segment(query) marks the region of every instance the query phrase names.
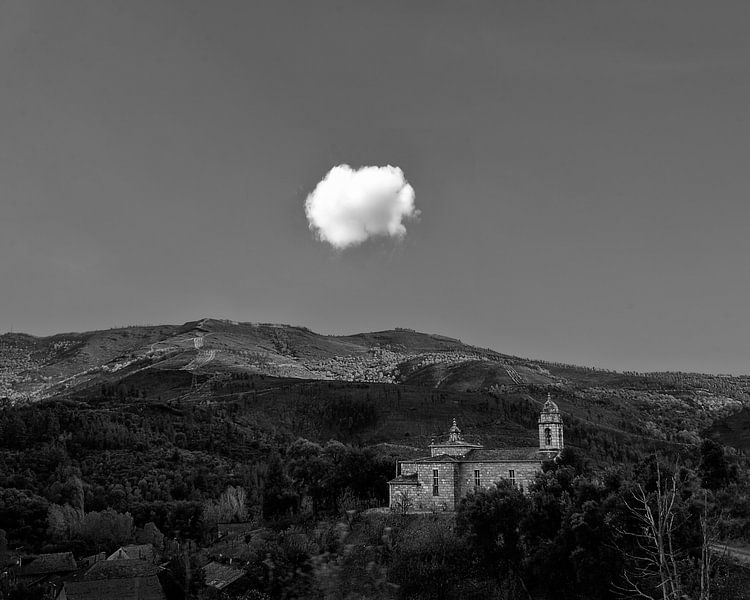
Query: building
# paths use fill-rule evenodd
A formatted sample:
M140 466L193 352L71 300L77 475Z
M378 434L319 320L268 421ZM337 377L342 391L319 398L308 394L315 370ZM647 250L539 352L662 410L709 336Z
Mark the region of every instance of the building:
M249 522L241 522L237 523L217 523L217 534L219 539L231 537L243 538L251 533L255 529L257 529L257 523Z
M66 582L56 600L166 600L165 594L157 575L145 577L137 577Z
M205 579L205 584L210 587L228 594L239 594L246 591L247 583L245 580L245 571L234 566L213 561L203 567Z
M60 584L63 578L73 573L77 570L78 566L71 552L63 552L61 553L43 554L32 557L22 557L20 564L20 572L18 576L19 581L29 586L48 584L56 586Z
M164 573L163 569L144 560L138 559L109 559L95 562L82 576L65 582L56 600L166 600L166 595L160 578Z
M558 405L548 396L538 420L539 447L522 447L502 449L487 449L480 444L465 442L454 418L447 441L430 445L430 456L398 462L396 477L389 482L390 499L388 504L393 510L410 511L453 511L469 491L488 487L502 479L527 488L540 470L543 461L555 459L563 449L563 424Z
M159 556L156 550L152 544L129 544L119 548L105 559L109 561L116 560L138 559L153 564L157 564Z

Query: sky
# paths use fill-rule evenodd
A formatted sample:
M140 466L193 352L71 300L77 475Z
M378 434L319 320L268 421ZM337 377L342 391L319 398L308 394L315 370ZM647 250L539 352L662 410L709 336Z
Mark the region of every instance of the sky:
M291 323L332 334L410 327L520 356L624 370L750 373L750 10L746 1L536 1L220 1L0 0L0 328L42 335L142 323L178 323L210 316L246 321ZM405 235L376 237L343 250L321 240L308 226L304 202L331 168L339 165L399 167L414 192L415 218L404 221Z

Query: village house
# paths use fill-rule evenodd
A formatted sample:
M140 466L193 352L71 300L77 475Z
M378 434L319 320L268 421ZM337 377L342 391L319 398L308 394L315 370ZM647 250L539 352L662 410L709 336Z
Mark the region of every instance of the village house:
M227 594L240 594L247 591L247 582L245 576L245 571L230 564L224 564L213 561L203 567L206 585Z
M105 559L109 561L116 560L139 559L152 564L156 564L158 561L159 555L158 553L152 544L129 544L119 548Z
M62 553L43 554L32 557L20 557L20 571L17 576L18 581L28 586L45 586L50 590L56 590L64 578L77 570L78 566L71 552L60 552Z
M488 487L503 479L526 489L541 469L543 460L554 460L563 449L563 424L558 405L548 396L538 420L539 446L498 449L488 449L479 444L465 441L454 418L447 441L430 444L430 456L398 462L396 477L389 482L389 505L393 510L408 511L453 511L469 491Z
M166 596L161 579L164 574L164 569L147 561L136 558L124 559L114 558L96 562L80 576L65 582L55 600L166 600Z

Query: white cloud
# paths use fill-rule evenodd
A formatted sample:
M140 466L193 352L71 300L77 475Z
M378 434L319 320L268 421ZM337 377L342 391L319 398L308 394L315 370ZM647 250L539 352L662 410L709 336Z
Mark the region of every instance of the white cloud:
M404 220L418 218L419 212L414 205L415 195L413 187L407 182L401 169L393 166L365 166L358 169L342 164L332 168L308 196L305 202L305 210L310 229L315 232L318 238L338 249L356 246L375 236L402 238L406 233Z

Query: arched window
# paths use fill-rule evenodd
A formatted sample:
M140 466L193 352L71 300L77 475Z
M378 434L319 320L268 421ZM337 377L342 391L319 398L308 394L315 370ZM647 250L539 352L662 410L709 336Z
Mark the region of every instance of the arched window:
M552 445L552 436L551 429L546 427L544 431L545 435L545 442L547 446Z

